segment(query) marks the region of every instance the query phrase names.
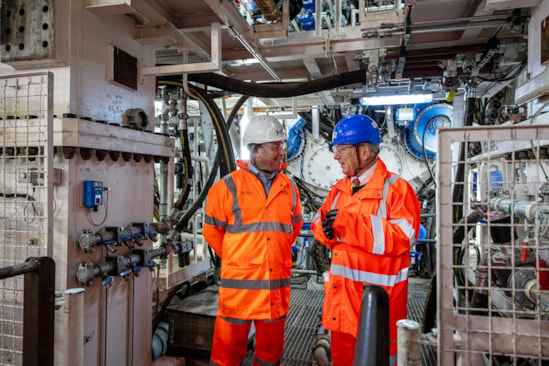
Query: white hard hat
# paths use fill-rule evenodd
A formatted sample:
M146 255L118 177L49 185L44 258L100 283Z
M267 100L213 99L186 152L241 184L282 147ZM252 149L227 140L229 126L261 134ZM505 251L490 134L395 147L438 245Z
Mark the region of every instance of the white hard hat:
M261 144L269 142L285 141L287 139L286 134L282 125L278 119L274 117L266 115L259 115L251 118L248 123L244 132L242 139L244 146L247 146L251 144Z

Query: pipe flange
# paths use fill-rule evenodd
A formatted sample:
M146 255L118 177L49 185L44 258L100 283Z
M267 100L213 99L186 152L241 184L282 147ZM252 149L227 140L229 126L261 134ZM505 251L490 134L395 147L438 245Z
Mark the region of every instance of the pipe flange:
M523 308L531 310L535 309L536 305L529 297L527 294L527 290L532 288L532 283L535 283L536 279L535 268L532 267L528 269L521 269L516 271L513 276L509 276L508 285L509 288L513 288L514 284L515 293L514 300L517 306L523 307Z

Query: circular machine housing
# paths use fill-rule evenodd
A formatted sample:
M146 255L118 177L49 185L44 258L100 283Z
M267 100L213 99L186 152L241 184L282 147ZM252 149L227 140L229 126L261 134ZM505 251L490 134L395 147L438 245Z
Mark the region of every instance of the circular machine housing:
M451 124L453 111L453 107L448 104L441 103L431 105L420 112L411 126L405 131L404 136L405 145L409 153L414 157L421 160L425 160L425 155L430 159L436 158L436 130L440 127L449 127Z

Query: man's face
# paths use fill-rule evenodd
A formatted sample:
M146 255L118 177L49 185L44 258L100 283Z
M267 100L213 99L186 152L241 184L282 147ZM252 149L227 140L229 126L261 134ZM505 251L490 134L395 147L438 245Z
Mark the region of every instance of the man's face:
M257 168L263 171L271 172L278 171L281 169L284 156L286 155L286 150L285 152L286 145L285 141L281 141L277 142L271 142L258 145L255 151L254 161Z
M334 153L334 158L340 165L342 169L343 174L350 176L355 175L355 170L357 166L358 168L357 154L355 145L349 144L345 144L341 145L333 145L332 150Z

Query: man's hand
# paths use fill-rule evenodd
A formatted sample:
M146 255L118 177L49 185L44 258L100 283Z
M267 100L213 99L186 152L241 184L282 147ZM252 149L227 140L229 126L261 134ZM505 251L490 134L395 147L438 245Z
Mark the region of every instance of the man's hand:
M337 209L334 209L329 211L326 215L326 220L322 220L322 227L325 235L328 239L333 240L335 237L334 232L332 226L334 222L337 215Z

